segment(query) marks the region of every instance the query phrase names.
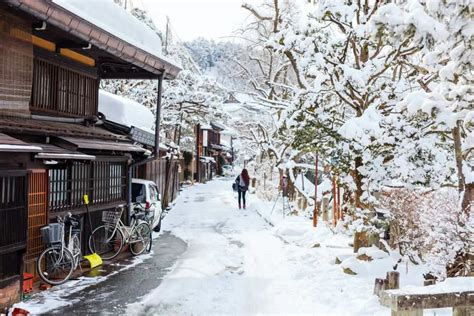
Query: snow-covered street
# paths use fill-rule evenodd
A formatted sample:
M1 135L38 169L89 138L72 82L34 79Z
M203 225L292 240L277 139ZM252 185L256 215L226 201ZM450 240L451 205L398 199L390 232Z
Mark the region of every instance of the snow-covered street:
M301 216L283 216L278 206L273 210L273 201L263 201L254 194L248 196L248 206L246 210L238 210L236 195L231 188L233 178L220 178L204 184L197 184L184 189L176 203L164 219L161 233L154 238L153 252L113 265L115 272L96 277L91 274L79 279L37 294L30 301L16 305L34 313L97 313L101 312L136 315L241 315L281 314L342 315L390 315L390 310L381 306L373 292L373 282L376 277L383 277L393 266L399 257L396 252L389 254L379 250L370 253L374 260L370 261L357 260L349 244L350 238L334 232L322 222L315 230L311 225L311 221ZM422 285L421 267L410 265L399 268L401 285ZM450 309L425 311L425 315L450 315ZM349 275L343 272L343 267L349 267L358 275ZM98 269L99 276L108 265ZM336 264L336 257L344 262Z
M343 273L339 265L333 264L337 253L351 252L351 248L338 248L336 240L332 248L330 242L322 244L322 248L312 248L287 241L281 237L282 233L291 236L291 232L282 232L270 225L257 213L257 209L267 204L257 200L256 195L250 195L247 210L238 210L235 196L231 189L232 180L215 180L209 183L193 186L184 191L177 204L167 216L163 228L189 243L187 250L177 262L173 270L164 280L159 287L144 297L142 301L129 306L128 312L133 313L158 314L193 314L198 315L221 314L299 314L338 315L373 315L379 312L389 314L389 311L379 306L376 297L372 295L372 283L367 283L365 278L349 276Z

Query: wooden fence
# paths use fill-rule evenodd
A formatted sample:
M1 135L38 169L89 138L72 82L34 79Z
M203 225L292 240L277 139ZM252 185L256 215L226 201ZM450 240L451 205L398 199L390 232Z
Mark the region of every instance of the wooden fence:
M166 158L161 158L158 160L152 161L142 166L136 167L132 170L132 177L144 179L152 181L156 183L158 187L159 192L162 198L163 198L165 194L166 186L167 168L169 167L172 169L170 182L168 188L169 200L170 202L177 198L179 191L180 186L179 179L178 167L180 162L179 160L173 160L170 167Z

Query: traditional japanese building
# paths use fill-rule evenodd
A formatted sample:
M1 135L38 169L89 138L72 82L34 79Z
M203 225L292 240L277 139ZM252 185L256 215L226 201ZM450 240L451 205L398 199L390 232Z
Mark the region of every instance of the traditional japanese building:
M99 114L103 122L103 127L108 130L114 133L125 136L130 140L142 146L146 149L153 151L155 146L155 133L153 129L155 122L155 117L151 111L143 105L126 98L100 90L99 93ZM180 187L180 176L179 159L170 159L170 153L176 152L168 140L164 139L160 141L159 150L159 159L146 161L146 163L135 166L131 170L132 177L154 181L157 184L160 195L167 198L166 204L170 203L176 199L178 195ZM168 205L163 205L163 207L167 207ZM175 153L175 158L178 153Z
M226 127L217 123L212 123L208 125L203 125L197 124L195 128L196 142L196 160L195 158L196 168L195 180L199 182L205 182L212 179L214 175L222 175L222 165L229 163L231 148L225 145L221 144L221 133Z
M99 84L101 79L154 79L158 86L156 127L158 130L162 84L163 79L173 79L181 69L162 56L160 39L156 34L111 1L96 0L93 7L79 1L61 0L5 0L0 3L0 311L18 299L21 292L23 271L34 273L34 261L44 247L39 229L58 216L71 212L84 220L83 194L90 195L93 224L97 225L101 217L101 211L113 208L128 201L131 168L136 165L159 158L159 132L154 137L152 150L125 135L105 129L98 115ZM89 232L83 229L82 240L86 240Z

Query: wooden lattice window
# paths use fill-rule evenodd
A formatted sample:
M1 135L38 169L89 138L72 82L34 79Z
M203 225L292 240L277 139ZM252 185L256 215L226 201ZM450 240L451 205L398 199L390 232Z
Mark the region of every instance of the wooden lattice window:
M92 196L94 203L103 203L115 201L126 200L126 195L125 197L127 183L126 182L126 165L122 162L98 161L93 162L94 176L94 184Z
M83 117L89 117L98 115L98 81L96 77L90 74L81 72L74 69L67 68L40 57L35 57L33 71L33 88L30 109L35 112L47 114L53 114L57 113L68 116Z
M0 256L8 256L23 250L26 246L27 211L27 182L26 171L0 171ZM0 265L0 278L5 277L2 270ZM12 269L16 269L14 266Z
M116 161L98 160L89 163L75 162L70 165L49 170L49 195L50 199L49 203L51 212L59 212L68 211L83 207L83 195L88 194L92 204L104 204L116 201L122 201L126 200L127 184L126 161Z
M37 258L44 248L44 244L39 229L47 224L48 189L48 175L45 169L41 169L39 170L32 170L29 179L29 190L28 197L29 195L28 208L28 238L26 260L31 260Z

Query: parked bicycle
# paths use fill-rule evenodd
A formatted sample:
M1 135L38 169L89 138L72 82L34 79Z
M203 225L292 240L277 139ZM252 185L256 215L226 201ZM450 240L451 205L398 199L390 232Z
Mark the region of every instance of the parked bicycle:
M89 248L91 252L95 252L99 254L103 260L110 260L116 257L122 250L125 244L129 244L129 249L132 254L136 256L142 254L149 246L151 242L151 229L147 221L144 220L144 214L135 210L131 217L131 226L126 226L121 219L125 206L121 205L114 210L106 211L102 212L102 220L105 224L98 227L94 230L89 238Z
M70 213L63 217L58 216L57 223L52 223L40 229L44 241L47 247L40 255L37 261L37 270L41 279L47 283L53 285L58 285L67 281L71 276L73 272L80 264L82 257L80 242L80 234L81 232L79 220Z
M139 202L134 202L133 204L132 202L133 210L134 214L138 214L136 215L142 220L146 221L151 229L155 231L157 231L153 228L154 220L155 222L155 218L154 216L155 212L151 212L149 208L145 208L147 206ZM151 238L150 242L147 248L146 247L146 252L150 252L152 247L153 238ZM161 220L160 220L158 225L161 226Z

